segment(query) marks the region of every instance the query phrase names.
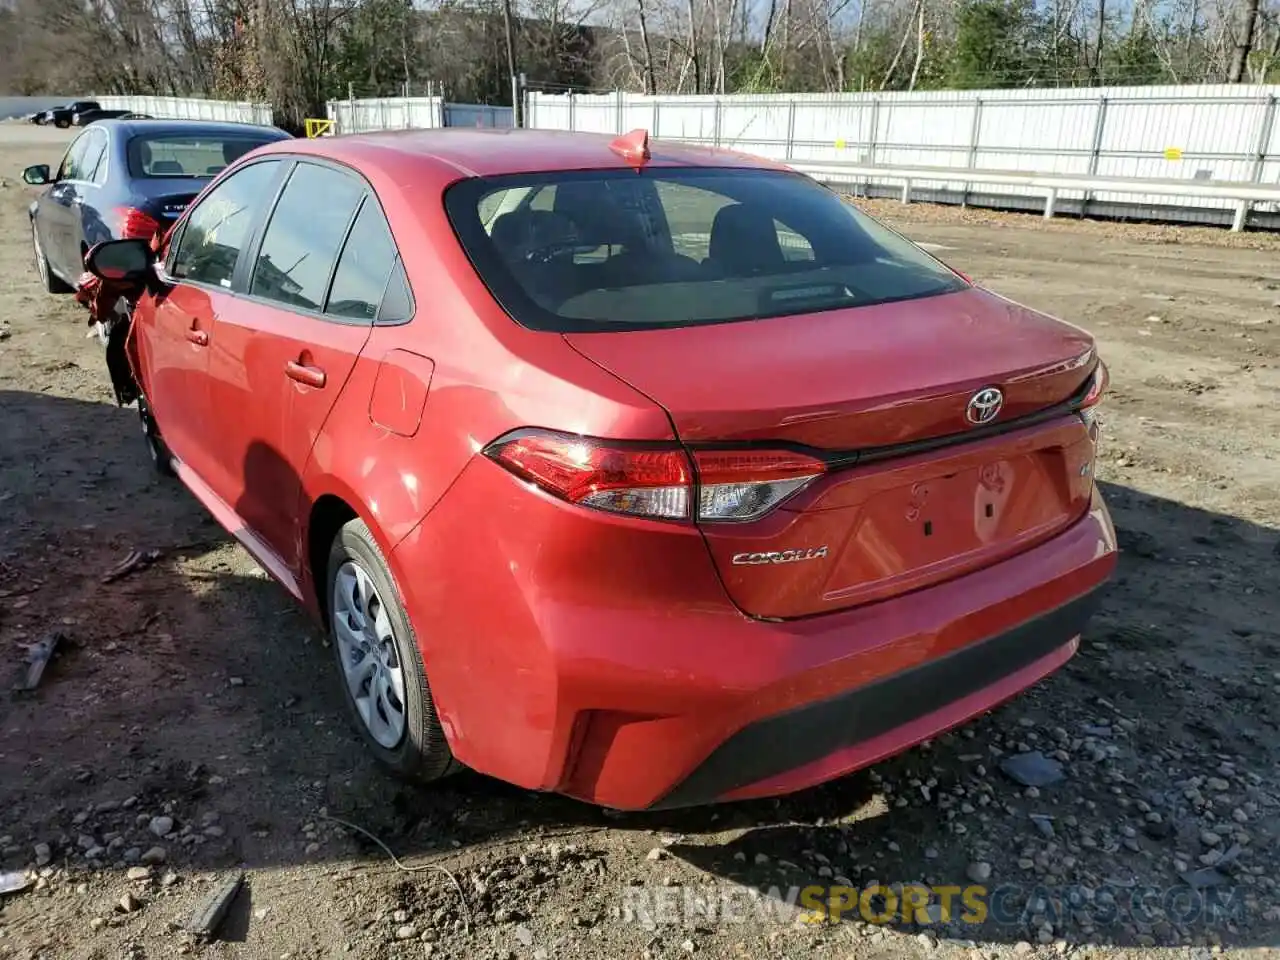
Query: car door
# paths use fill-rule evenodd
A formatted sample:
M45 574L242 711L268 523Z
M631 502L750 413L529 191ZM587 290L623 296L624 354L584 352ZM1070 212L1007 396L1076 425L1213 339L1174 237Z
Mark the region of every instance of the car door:
M165 289L139 315L136 325L139 351L145 369L144 382L148 403L165 442L176 457L208 485L217 474L213 419L248 415L247 403L235 408L211 408L208 382L209 358L216 318L233 301L232 284L239 263L265 210L269 207L288 164L278 159L264 159L238 169L218 183L194 205L171 239L164 262Z
M317 162L299 161L291 172L263 229L245 276L245 292L218 315L209 377L212 408L221 414L212 425L218 447L217 492L259 538L295 576L298 572L298 523L302 473L306 460L370 333L376 307L361 303L361 286L351 279L359 261L378 254L389 272L394 249L382 213L365 182L351 171ZM332 286L334 307L326 312Z
M70 283L74 283L82 269L70 251L76 249L72 240L73 218L78 216L78 208L73 202L78 195L77 182L85 153L90 144L90 131L85 131L71 143L59 167L52 186L38 199L36 211L36 226L42 251L53 272Z
M93 244L110 237L110 229L103 223L100 199L106 170L107 133L99 129L89 129L82 136L86 147L77 160L76 178L71 184L72 191L70 198L71 217L68 224L67 253L74 260L73 280L83 272L83 256Z

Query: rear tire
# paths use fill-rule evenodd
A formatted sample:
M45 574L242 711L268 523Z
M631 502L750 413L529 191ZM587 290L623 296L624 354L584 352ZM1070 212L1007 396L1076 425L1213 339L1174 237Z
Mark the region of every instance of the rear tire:
M51 294L68 294L74 292L74 288L67 284L54 274L49 266L47 259L43 251L34 217L31 222L33 250L38 274L45 291Z
M326 602L330 637L343 694L355 726L371 753L396 775L422 782L434 780L460 769L449 748L432 699L416 637L383 554L363 520L355 519L344 525L334 540L328 556Z

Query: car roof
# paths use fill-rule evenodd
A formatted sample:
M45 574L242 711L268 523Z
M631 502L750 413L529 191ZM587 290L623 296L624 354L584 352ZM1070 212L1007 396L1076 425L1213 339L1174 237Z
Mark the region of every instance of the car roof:
M392 131L301 140L265 147L268 152L282 151L327 157L360 169L375 169L399 183L408 183L423 172L423 167L452 168L447 172L465 177L576 170L630 169L626 160L609 146L616 136L551 130L471 128L445 128L441 129ZM785 169L781 164L735 152L684 143L651 140L649 165L656 167L704 167Z
M128 136L190 133L194 134L235 135L263 135L280 139L288 139L289 135L279 128L268 126L233 122L177 119L147 119L110 118L96 121L94 126L100 126Z

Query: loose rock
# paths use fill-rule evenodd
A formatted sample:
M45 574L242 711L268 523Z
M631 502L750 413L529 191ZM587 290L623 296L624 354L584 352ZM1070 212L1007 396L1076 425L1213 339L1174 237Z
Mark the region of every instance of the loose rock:
M149 866L135 866L128 869L126 873L126 878L131 881L141 881L150 879L153 874Z
M150 848L141 854L140 859L143 864L152 865L163 864L166 860L167 856L165 848L161 846L155 846Z
M159 816L151 819L149 823L149 831L158 837L164 837L172 832L174 825L174 821L172 817L166 816Z
M1021 785L1029 787L1038 787L1049 786L1062 780L1065 775L1060 763L1047 757L1039 751L1032 751L1025 753L1008 755L1000 761L1000 767L1003 773Z
M982 861L977 861L969 864L966 872L969 879L976 883L984 883L989 880L992 874L992 868L989 863Z

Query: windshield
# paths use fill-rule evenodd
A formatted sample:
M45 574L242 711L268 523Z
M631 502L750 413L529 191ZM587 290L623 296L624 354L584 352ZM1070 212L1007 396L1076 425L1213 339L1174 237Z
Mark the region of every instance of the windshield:
M564 172L464 180L450 188L445 199L448 215L470 259L499 302L521 324L536 329L566 332L631 329L734 321L870 305L961 290L967 285L941 263L814 182L792 173L743 169L649 168L642 171Z
M158 134L133 137L127 147L129 173L136 178L210 178L251 150L271 141L267 138L239 135L205 134Z

